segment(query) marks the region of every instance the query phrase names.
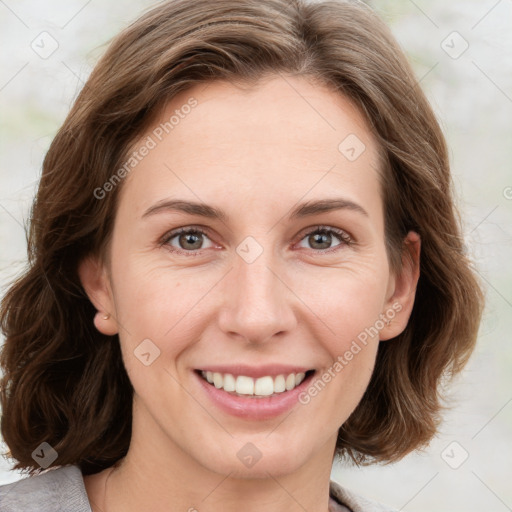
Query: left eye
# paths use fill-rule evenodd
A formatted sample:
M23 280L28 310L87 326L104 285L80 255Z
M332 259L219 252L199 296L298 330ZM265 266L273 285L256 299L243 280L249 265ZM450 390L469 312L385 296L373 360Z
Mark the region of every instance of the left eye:
M317 248L313 247L313 250L323 252L331 252L332 250L336 250L341 246L350 245L352 241L351 237L344 231L336 228L318 227L313 230L306 233L301 240L306 239L309 243L323 245L323 247ZM340 243L333 247L325 247L325 245L330 245L332 241L333 237L339 239Z
M300 241L305 240L310 243L322 246L323 247L311 247L314 251L327 253L338 249L342 246L350 245L352 241L351 237L344 231L336 228L331 228L320 226L317 227L304 234ZM195 251L200 251L209 247L204 247L201 238L205 237L209 240L208 235L202 229L196 228L182 228L165 236L161 243L171 247L173 251L183 253L191 256L195 255ZM341 242L333 247L325 247L331 245L333 237L338 239ZM178 247L171 242L175 239L177 240ZM210 242L210 248L214 245Z

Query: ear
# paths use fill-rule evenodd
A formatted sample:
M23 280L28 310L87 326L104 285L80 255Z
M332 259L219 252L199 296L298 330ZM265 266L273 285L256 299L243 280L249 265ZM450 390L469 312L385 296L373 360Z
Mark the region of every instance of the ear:
M388 293L383 314L387 323L380 332L380 340L387 340L395 337L402 333L406 327L412 311L416 294L417 285L420 273L420 263L421 241L420 237L416 232L410 231L404 240L402 250L402 266L398 275L391 275L388 288Z
M88 256L78 264L78 274L82 285L91 302L98 311L94 319L94 323L97 329L102 333L108 335L114 335L118 333L118 328L116 320L114 316L115 306L110 279L105 265L99 261L96 257Z

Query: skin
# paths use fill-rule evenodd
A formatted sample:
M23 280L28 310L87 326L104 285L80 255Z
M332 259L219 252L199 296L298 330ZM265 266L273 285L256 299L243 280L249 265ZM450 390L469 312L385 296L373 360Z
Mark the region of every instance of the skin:
M379 342L389 342L405 328L412 308L419 272L420 239L411 231L404 242L403 269L395 275L391 270L385 248L383 204L378 173L377 145L360 112L338 93L298 77L271 76L247 90L226 82L203 83L176 96L141 141L193 96L199 104L129 173L122 186L107 264L90 256L79 265L81 282L99 313L95 318L96 328L106 334L119 334L124 363L135 390L132 439L128 453L118 468L83 478L94 512L169 511L294 511L327 512L328 486L338 430L359 403L371 377ZM396 304L402 309L307 405L297 403L291 411L272 420L250 421L224 413L206 397L191 370L209 365L239 362L254 365L280 362L316 368L321 376L364 330ZM229 220L209 219L189 214L167 211L140 219L145 210L166 197L204 202L225 210ZM300 202L341 196L361 206L368 215L347 208L289 221L286 215ZM348 134L355 134L367 148L355 161L348 160L337 148ZM208 235L196 234L198 244L176 236L162 246L158 241L176 227L203 226ZM147 367L134 355L135 348L147 337L160 349L160 356ZM319 225L345 230L353 241L347 244L335 234L324 244L307 233ZM250 235L264 251L249 265L235 250ZM237 452L250 441L263 455L250 469L239 461ZM192 258L171 250L197 252Z

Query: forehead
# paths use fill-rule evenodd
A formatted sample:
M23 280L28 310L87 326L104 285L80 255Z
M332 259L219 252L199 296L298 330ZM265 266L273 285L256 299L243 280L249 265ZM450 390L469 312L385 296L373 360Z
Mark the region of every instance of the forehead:
M320 84L303 77L278 75L262 78L257 84L240 86L226 81L218 81L198 85L177 95L161 114L160 118L155 124L164 126L173 116L175 124L169 134L177 144L190 143L190 137L196 135L197 149L205 149L210 147L229 148L230 155L251 150L251 156L271 154L277 156L281 153L275 150L282 147L283 151L295 145L298 152L300 148L325 154L327 158L338 153L340 143L347 135L352 134L373 145L367 125L361 113L347 97ZM190 110L187 106L193 98L198 104ZM181 114L179 120L175 114Z
M225 81L198 84L174 97L133 149L152 145L124 183L132 207L140 211L163 197L176 195L213 204L230 200L238 207L237 199L243 197L245 206L252 201L269 207L278 206L286 199L313 199L339 189L355 196L379 196L378 161L378 148L364 118L357 108L343 95L302 77L276 76L267 78L252 86L241 87Z

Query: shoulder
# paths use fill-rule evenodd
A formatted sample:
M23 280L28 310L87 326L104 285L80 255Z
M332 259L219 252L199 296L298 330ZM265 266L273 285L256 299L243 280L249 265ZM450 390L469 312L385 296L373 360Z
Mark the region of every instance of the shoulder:
M396 512L396 510L364 497L358 495L341 486L336 482L331 480L330 485L330 496L340 505L347 507L352 512ZM337 512L335 508L332 512ZM344 507L339 509L343 511Z
M66 512L70 510L74 512L91 512L91 510L80 469L77 465L68 465L44 471L36 475L30 476L6 485L0 485L0 511L5 512Z

